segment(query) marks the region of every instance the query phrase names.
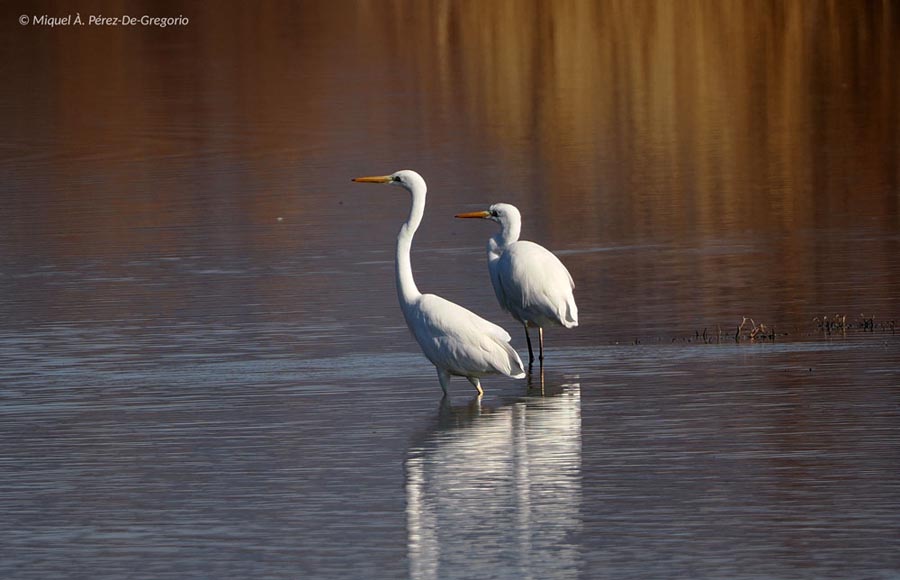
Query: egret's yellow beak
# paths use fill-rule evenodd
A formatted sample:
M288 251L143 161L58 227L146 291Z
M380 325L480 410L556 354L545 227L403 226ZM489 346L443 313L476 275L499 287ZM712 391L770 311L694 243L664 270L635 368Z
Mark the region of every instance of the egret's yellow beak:
M454 216L457 218L488 218L492 214L488 211L476 211L478 212L473 212L457 214Z
M387 183L391 181L391 175L385 176L360 177L351 179L353 182L372 183Z

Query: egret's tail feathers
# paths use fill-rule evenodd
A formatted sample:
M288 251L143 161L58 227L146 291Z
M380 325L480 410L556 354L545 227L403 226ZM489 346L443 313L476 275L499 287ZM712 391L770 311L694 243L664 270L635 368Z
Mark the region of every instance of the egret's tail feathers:
M519 379L526 377L524 366L517 352L507 343L502 343L508 356L508 368L502 370L503 374L512 378Z
M570 296L566 301L561 310L564 314L561 318L562 325L568 328L573 328L578 326L578 309L573 297Z

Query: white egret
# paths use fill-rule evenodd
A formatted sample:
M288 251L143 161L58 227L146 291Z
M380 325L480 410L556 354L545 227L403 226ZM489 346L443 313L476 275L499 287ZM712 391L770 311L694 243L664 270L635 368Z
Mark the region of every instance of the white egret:
M427 188L424 179L415 171L403 170L384 176L354 178L355 182L384 183L402 187L410 193L412 202L409 217L401 227L397 238L396 261L396 279L399 302L407 325L422 349L423 353L436 368L441 387L446 395L451 376L465 376L477 390L480 397L483 393L479 377L490 374L501 374L514 378L526 377L521 359L509 343L511 337L505 330L456 304L433 294L421 294L415 284L411 264L410 253L413 237L421 222L424 212Z
M488 266L493 287L501 307L524 325L529 354L529 368L533 365L534 357L528 328L535 325L539 330L539 357L541 368L543 363L543 327L550 324L572 328L578 326L578 313L573 294L574 282L568 270L554 254L540 245L529 241L519 241L521 226L521 216L519 210L512 204L498 203L491 206L488 210L458 214L456 218L477 218L488 219L500 224L500 231L489 239L487 247Z

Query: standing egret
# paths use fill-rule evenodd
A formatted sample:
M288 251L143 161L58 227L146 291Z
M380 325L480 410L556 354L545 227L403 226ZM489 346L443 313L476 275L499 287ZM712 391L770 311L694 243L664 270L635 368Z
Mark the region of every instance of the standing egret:
M573 294L574 282L568 270L554 254L538 244L528 241L519 241L521 226L521 216L519 210L511 204L497 203L485 211L457 214L456 218L477 218L488 219L500 224L500 231L489 239L487 247L488 266L494 291L501 307L524 325L529 354L529 370L533 364L534 358L528 327L538 326L540 349L539 357L541 368L543 363L543 327L549 324L555 324L570 328L578 326L578 314Z
M390 175L354 178L354 182L383 183L402 187L410 193L412 202L409 217L401 227L397 238L396 261L396 279L399 302L406 322L426 357L436 368L441 387L446 397L450 376L465 376L477 390L479 395L484 394L479 378L488 374L501 374L514 378L525 378L525 373L522 362L515 350L508 344L511 337L504 329L482 318L470 311L437 295L420 293L414 281L410 256L412 241L424 214L427 187L423 178L416 171L402 170Z

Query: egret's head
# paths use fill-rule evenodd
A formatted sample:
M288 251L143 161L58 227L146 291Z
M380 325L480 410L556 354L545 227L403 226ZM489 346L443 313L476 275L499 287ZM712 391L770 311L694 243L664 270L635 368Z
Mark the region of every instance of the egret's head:
M355 182L370 183L385 183L400 186L410 191L417 189L423 189L425 186L425 181L417 172L410 170L401 170L389 175L369 177L358 177L351 180Z
M514 205L503 203L498 203L490 206L489 210L458 214L454 217L461 218L475 218L488 219L503 225L513 223L518 223L521 219L519 210Z

